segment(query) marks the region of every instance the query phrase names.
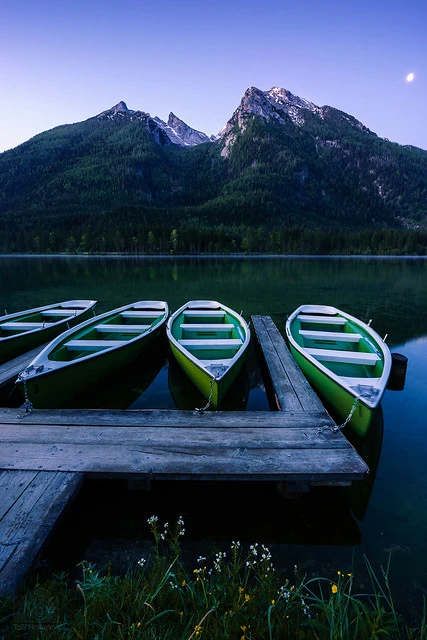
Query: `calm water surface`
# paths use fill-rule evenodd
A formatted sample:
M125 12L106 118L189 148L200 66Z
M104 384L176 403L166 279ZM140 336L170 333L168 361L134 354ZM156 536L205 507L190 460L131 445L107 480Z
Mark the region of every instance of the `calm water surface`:
M363 442L354 442L373 470L369 479L348 489L316 488L298 499L284 500L271 485L204 483L176 484L157 483L150 493L129 492L120 485L111 484L105 503L105 487L91 486L77 504L79 522L86 524L82 545L89 557L94 548L105 550L107 562L121 539L134 540L135 553L139 553L137 540L147 534L146 519L154 513L169 521L183 512L189 543L195 548L203 542L222 544L238 538L243 542L263 542L269 545L279 564L293 567L295 562L303 571L335 577L337 570L350 571L353 553L356 564L362 563L364 553L376 567L387 562L388 553L392 550L392 579L399 605L411 612L427 589L427 560L424 549L427 536L427 475L425 471L427 451L426 413L427 405L427 259L225 258L66 258L0 257L0 308L10 312L72 298L98 299L97 313L141 299L166 299L172 311L189 299L217 299L239 311L248 319L251 314L270 315L283 334L286 315L302 303L318 303L336 306L372 324L380 335L386 335L390 350L405 354L409 359L405 387L402 391L387 390L383 399L383 414ZM81 401L86 406L136 407L193 408L200 400L168 361L166 344L160 358L153 357L149 372L133 367L112 394L111 385L93 390ZM246 409L265 410L269 407L253 353L242 385L249 384ZM106 534L106 524L101 515L102 508L117 515ZM119 547L122 554L132 558L128 548Z

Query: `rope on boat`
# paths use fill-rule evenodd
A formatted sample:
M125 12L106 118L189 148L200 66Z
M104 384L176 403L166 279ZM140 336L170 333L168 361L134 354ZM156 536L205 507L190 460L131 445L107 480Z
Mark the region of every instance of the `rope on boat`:
M335 433L339 431L345 427L350 421L356 409L359 399L358 397L355 397L353 404L350 410L349 414L346 419L342 424L338 425L330 426L332 427L326 426L318 427L316 431L316 434L320 434L322 432L327 429L329 429L334 433Z

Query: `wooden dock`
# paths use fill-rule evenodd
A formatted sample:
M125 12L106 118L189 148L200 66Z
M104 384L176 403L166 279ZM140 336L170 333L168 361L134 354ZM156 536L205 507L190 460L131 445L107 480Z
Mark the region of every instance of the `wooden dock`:
M47 538L65 507L73 498L84 476L123 477L142 480L200 480L273 481L285 483L287 490L308 490L311 485L347 485L364 477L368 470L367 466L341 432L334 433L328 428L319 431L318 427L331 427L334 423L298 368L270 317L252 316L253 327L265 360L278 411L262 412L207 412L168 410L39 410L29 413L16 409L0 409L0 526L0 591L14 590Z

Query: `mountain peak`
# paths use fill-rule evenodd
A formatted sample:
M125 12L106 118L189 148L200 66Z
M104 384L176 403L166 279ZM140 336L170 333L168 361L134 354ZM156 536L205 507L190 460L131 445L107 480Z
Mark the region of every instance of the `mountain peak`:
M305 99L295 95L286 89L275 86L268 91L263 91L255 87L248 88L243 97L239 106L220 134L223 142L222 156L228 156L238 134L244 132L253 116L275 121L282 125L288 132L293 125L300 128L307 124L309 118L311 118L310 113L322 120L337 121L368 133L372 133L353 117L327 106L321 107Z
M97 118L102 118L106 117L111 118L117 115L122 116L126 114L134 114L135 112L129 109L124 101L121 101L109 109L98 114Z
M121 101L111 108L112 111L119 111L126 112L130 112L125 102L123 101Z
M176 142L182 146L194 146L209 141L209 137L204 133L192 128L179 118L171 111L168 118L167 126L173 135L175 135L178 142Z

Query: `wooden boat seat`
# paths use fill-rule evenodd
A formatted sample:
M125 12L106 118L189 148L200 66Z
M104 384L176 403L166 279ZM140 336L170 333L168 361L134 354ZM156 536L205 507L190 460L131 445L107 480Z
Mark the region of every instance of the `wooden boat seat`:
M111 333L115 332L122 333L141 333L150 329L152 325L135 324L137 325L125 324L102 324L95 326L96 332L104 333Z
M327 324L344 325L348 322L345 318L338 316L333 316L301 315L297 315L298 319L302 322L322 324Z
M227 323L198 323L200 324L194 323L184 323L180 325L180 328L184 330L197 331L212 331L231 332L234 327L234 325Z
M157 311L153 311L145 310L143 311L127 311L121 312L120 316L123 318L158 318L161 314Z
M76 315L77 313L77 309L72 309L68 310L64 309L52 309L50 310L46 310L41 312L41 315L45 317L58 316L70 317Z
M242 346L242 340L238 339L203 339L186 339L177 341L185 348L192 347L198 349L219 349L234 348Z
M373 366L381 359L377 354L373 353L350 351L344 351L332 349L328 349L306 348L305 351L319 360L327 362L347 363Z
M199 317L220 318L224 318L226 315L225 311L217 310L204 310L187 310L183 312L184 317Z
M0 328L7 331L20 330L28 330L44 328L48 327L53 326L54 323L42 322L11 322L7 323L0 324Z
M64 345L68 350L75 351L96 351L121 345L128 341L124 340L95 340L75 339L71 340Z
M148 302L141 302L134 305L133 308L136 310L150 310L165 311L165 303L160 301L150 301Z
M326 331L321 331L299 330L299 334L306 338L314 340L327 340L343 342L358 342L362 339L362 335L357 333L332 332Z

